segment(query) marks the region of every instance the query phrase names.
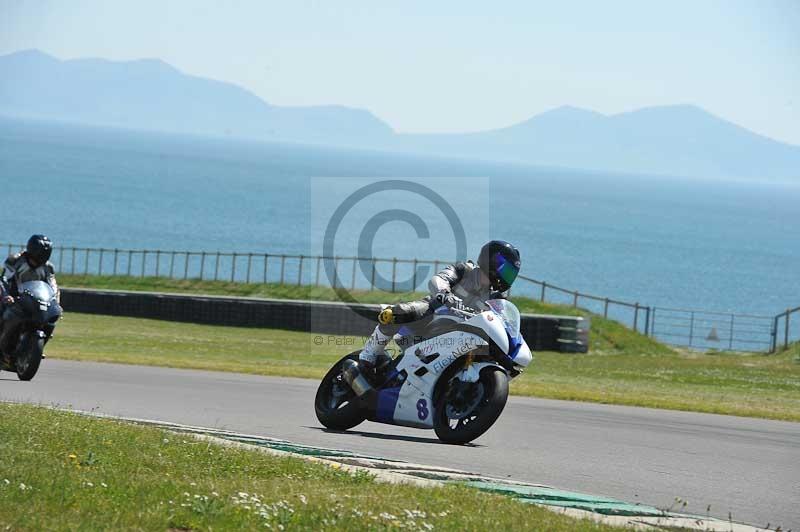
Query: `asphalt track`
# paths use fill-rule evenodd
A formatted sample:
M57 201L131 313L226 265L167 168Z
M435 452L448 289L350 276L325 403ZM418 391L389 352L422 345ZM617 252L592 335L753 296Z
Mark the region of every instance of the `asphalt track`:
M800 529L800 424L747 418L562 401L512 397L497 424L471 446L441 445L432 432L366 422L348 433L325 432L312 412L316 381L188 370L51 360L44 361L39 374L31 383L18 382L12 373L0 373L0 399L54 405L115 415L151 419L224 429L285 439L296 443L351 450L385 458L456 468L493 476L516 479L666 508L673 506L676 496L688 501L686 512L705 515L710 504L710 515L756 525Z

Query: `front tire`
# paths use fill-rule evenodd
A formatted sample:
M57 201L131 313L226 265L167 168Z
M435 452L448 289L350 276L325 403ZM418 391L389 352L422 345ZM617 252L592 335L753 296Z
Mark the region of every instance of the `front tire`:
M479 437L491 427L503 411L508 397L508 378L505 372L500 368L489 366L481 371L479 380L475 383L463 383L456 378L455 373L448 376L437 396L434 414L434 429L437 436L441 441L451 444L465 444Z
M358 361L359 350L342 358L331 368L323 378L318 388L315 399L315 412L319 422L327 428L335 430L348 430L358 425L366 419L365 413L361 410L355 393L342 377L342 365L347 359Z
M19 380L24 381L30 381L36 374L39 368L42 358L45 340L32 334L28 334L22 343L15 359L15 368Z

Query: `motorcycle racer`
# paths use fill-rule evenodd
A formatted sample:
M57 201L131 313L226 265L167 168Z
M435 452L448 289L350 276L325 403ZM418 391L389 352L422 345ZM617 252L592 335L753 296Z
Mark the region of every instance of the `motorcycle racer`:
M432 315L436 309L443 305L456 309L471 308L477 310L484 310L488 308L484 301L491 299L505 299L520 270L521 263L519 251L510 243L500 240L492 240L481 248L477 265L471 261L460 262L446 266L433 277L428 284L430 295L420 300L395 304L382 310L378 317L379 323L367 341L359 357L359 370L366 376L373 375L380 359L388 359L385 350L387 344L402 326L418 322Z
M49 261L52 251L52 243L46 235L36 234L29 238L24 251L10 255L5 261L0 279L0 332L0 350L3 350L10 332L15 328L8 323L14 321L15 317L12 306L19 293L19 287L25 282L38 280L47 282L54 290L56 296L60 301L60 295L56 280L54 266Z

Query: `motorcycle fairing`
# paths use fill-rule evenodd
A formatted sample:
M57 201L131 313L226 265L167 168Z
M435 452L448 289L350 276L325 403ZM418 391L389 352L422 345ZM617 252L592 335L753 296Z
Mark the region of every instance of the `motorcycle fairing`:
M383 411L375 418L386 417L389 401L397 397L390 420L383 421L400 425L422 428L433 428L433 392L439 378L448 367L459 358L479 347L488 345L488 342L475 333L455 330L418 343L406 350L396 369L399 373L405 370L406 378L397 392L386 390L378 391L378 409ZM381 410L381 398L387 401Z

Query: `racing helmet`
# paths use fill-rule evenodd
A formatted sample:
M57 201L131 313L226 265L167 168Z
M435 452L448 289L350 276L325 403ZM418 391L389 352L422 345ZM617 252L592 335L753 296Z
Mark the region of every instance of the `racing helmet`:
M492 240L484 245L481 249L478 260L478 267L486 274L490 281L493 289L503 292L509 289L518 275L521 265L521 261L519 251L513 245L508 242L500 240Z
M26 257L31 265L37 267L46 264L50 257L52 252L52 244L49 238L44 235L36 234L31 236L26 245Z

